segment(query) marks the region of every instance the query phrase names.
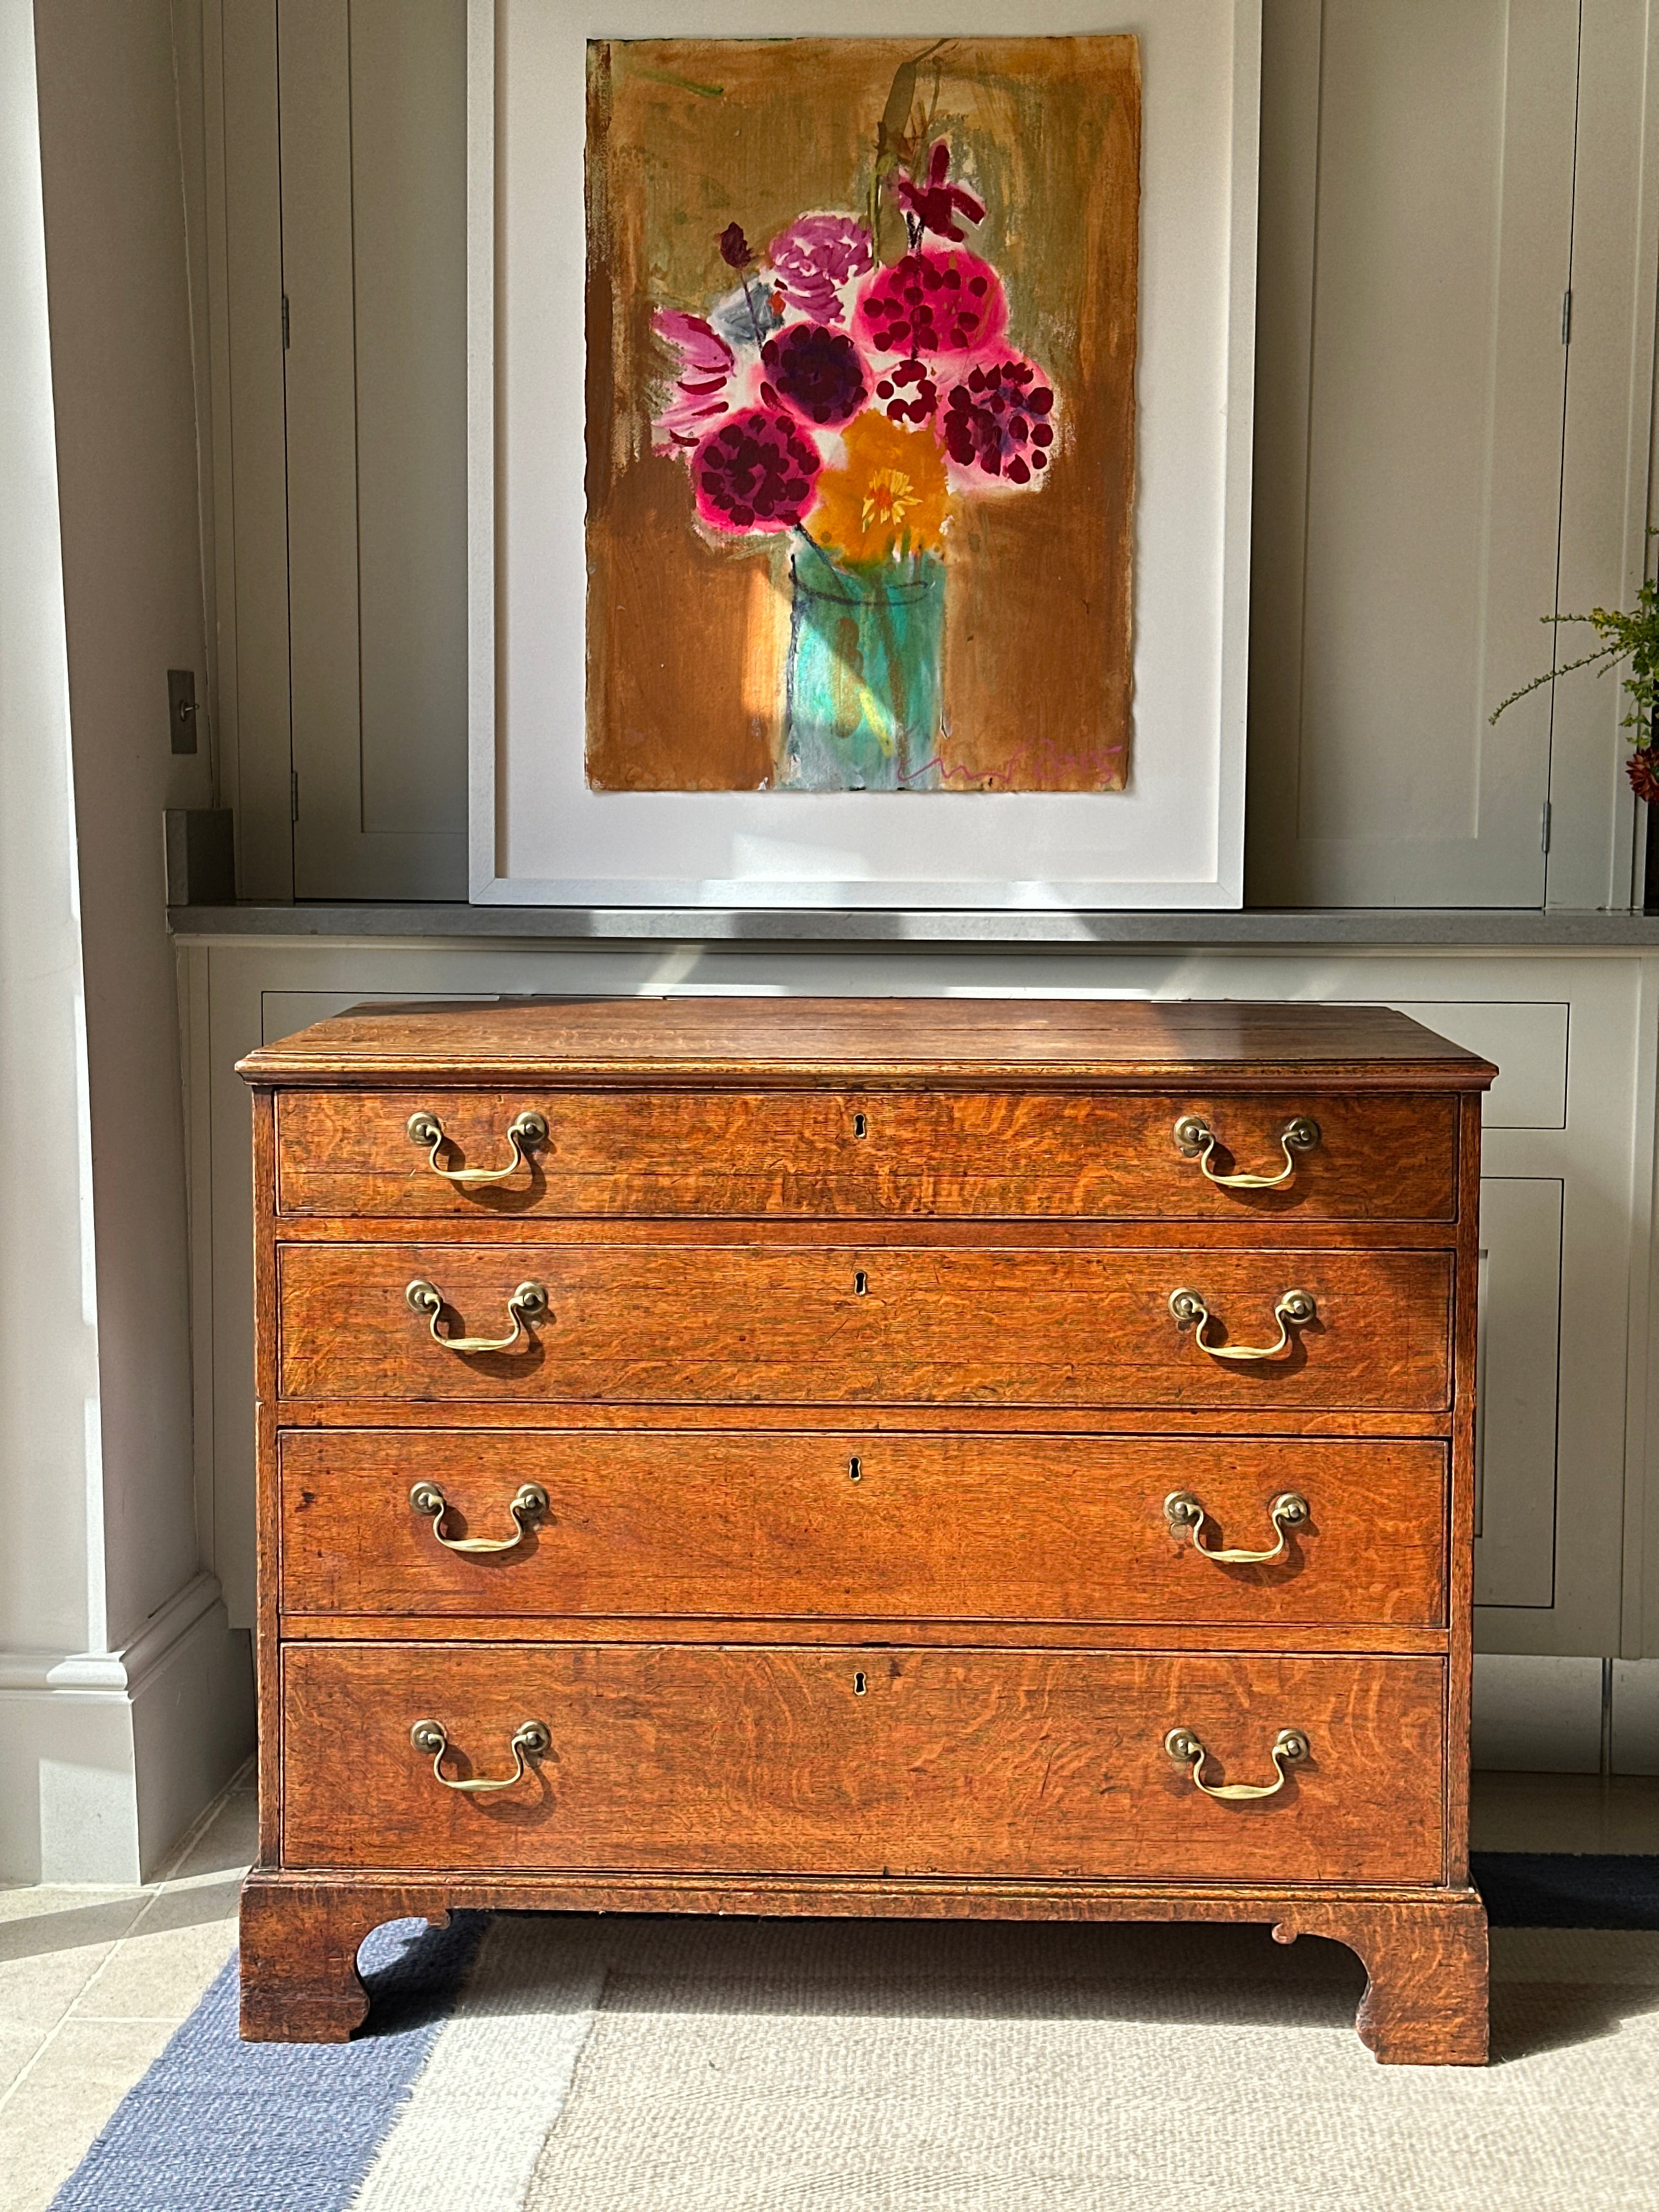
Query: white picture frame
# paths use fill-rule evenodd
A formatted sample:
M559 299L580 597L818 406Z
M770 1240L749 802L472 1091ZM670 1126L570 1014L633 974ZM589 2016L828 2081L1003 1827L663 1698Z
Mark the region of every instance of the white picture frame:
M580 408L584 258L585 47L589 37L766 37L830 27L805 0L469 0L468 123L470 887L478 904L726 909L1206 909L1242 904L1261 0L1030 0L1014 27L995 0L841 1L833 30L862 36L1133 32L1142 42L1143 130L1134 581L1135 723L1129 787L1120 793L592 792L585 781L583 426Z

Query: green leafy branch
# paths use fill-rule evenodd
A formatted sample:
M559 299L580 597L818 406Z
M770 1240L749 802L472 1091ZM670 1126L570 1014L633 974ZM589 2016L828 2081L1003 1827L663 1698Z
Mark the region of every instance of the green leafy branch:
M1636 794L1650 801L1659 799L1659 751L1655 748L1656 714L1659 712L1659 580L1643 582L1634 607L1627 611L1595 607L1589 614L1551 615L1540 618L1549 624L1583 623L1593 628L1600 642L1595 650L1539 675L1503 700L1488 718L1494 724L1507 708L1559 677L1590 666L1601 674L1626 661L1629 664L1622 688L1631 705L1620 726L1634 732L1627 773Z

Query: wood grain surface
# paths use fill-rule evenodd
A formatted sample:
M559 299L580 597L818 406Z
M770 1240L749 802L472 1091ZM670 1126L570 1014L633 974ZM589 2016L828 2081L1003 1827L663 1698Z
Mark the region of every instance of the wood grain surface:
M358 1094L311 1089L284 1091L277 1103L279 1206L287 1216L511 1218L520 1216L878 1217L1449 1221L1455 1209L1455 1097L1281 1092L1230 1096L1205 1088L1143 1095L854 1090L623 1091L428 1088ZM1295 1157L1294 1178L1283 1190L1219 1189L1174 1142L1175 1123L1196 1114L1218 1137L1213 1172L1278 1174L1285 1165L1280 1134L1297 1117L1316 1120L1322 1141ZM512 1165L507 1127L529 1110L545 1117L550 1135L502 1184L459 1186L444 1179L407 1131L413 1115L436 1115L447 1137L438 1166L453 1170Z
M278 1247L282 1394L290 1399L585 1400L753 1404L922 1402L1160 1407L1351 1406L1432 1411L1449 1402L1451 1266L1444 1255L1412 1252L1066 1252L710 1245L694 1254L641 1244L561 1248L502 1243L479 1246L292 1245ZM404 1297L410 1279L430 1280L447 1303L441 1327L469 1338L505 1336L510 1295L526 1279L545 1284L551 1308L511 1352L462 1356L442 1348ZM1170 1313L1170 1294L1184 1286L1200 1292L1213 1317L1209 1340L1253 1347L1273 1344L1275 1302L1294 1287L1316 1297L1318 1317L1295 1333L1283 1357L1243 1364L1212 1358Z
M522 1427L510 1432L289 1431L281 1438L281 1603L292 1613L438 1617L653 1616L711 1620L973 1620L1310 1626L1331 1623L1437 1626L1445 1620L1445 1448L1437 1444L927 1436L702 1431L582 1434ZM1289 1534L1286 1557L1268 1565L1217 1564L1172 1533L1164 1500L1184 1489L1204 1504L1206 1546L1269 1550L1277 1540L1267 1507L1283 1491L1305 1495L1311 1517ZM436 1483L448 1504L444 1534L499 1540L514 1532L507 1504L525 1482L542 1485L550 1502L510 1553L469 1556L445 1549L409 1495L416 1483Z
M1230 1089L1279 1089L1290 1079L1338 1091L1486 1088L1496 1073L1490 1064L1388 1007L1325 1005L1174 1000L698 998L501 1000L364 1005L246 1055L238 1070L258 1083L405 1084L412 1080L579 1085L600 1079L640 1091L669 1081L729 1080L740 1089L780 1082L952 1081L969 1090L996 1090L1004 1076L1125 1090L1166 1088L1170 1082L1224 1083Z
M1442 1879L1444 1668L1438 1660L950 1650L555 1644L501 1646L289 1644L283 1650L283 1865L287 1867L604 1869L860 1875L1261 1879L1436 1883ZM1273 1779L1269 1748L1280 1729L1304 1729L1312 1753L1273 1798L1223 1803L1201 1795L1163 1747L1175 1726L1194 1729L1214 1755L1206 1779L1258 1784ZM510 1773L509 1739L528 1720L547 1723L553 1746L514 1790L474 1798L443 1786L409 1738L412 1724L430 1717L449 1732L452 1777Z
M1358 2032L1387 2062L1477 2063L1485 2052L1485 1915L1465 1886L1480 1107L1490 1066L1386 1009L1134 1002L690 1000L365 1007L253 1055L259 1441L261 1857L243 1905L244 2033L338 2040L364 2015L355 1948L378 1919L461 1905L520 1909L1254 1919L1351 1943L1370 1972ZM1325 1133L1287 1194L1212 1191L1170 1139L1177 1111L1203 1114L1234 1167L1270 1168L1284 1119L1309 1113ZM505 1186L465 1196L435 1177L403 1127L417 1106L442 1114L454 1164L495 1164L514 1112L545 1112L552 1142ZM1269 1498L1298 1488L1314 1509L1283 1564L1223 1568L1172 1537L1162 1507L1172 1488L1199 1494L1218 1544L1266 1546ZM1221 1343L1270 1342L1273 1300L1294 1286L1320 1306L1285 1358L1240 1367L1209 1361L1166 1310L1173 1288L1200 1291ZM1212 1803L1162 1749L1177 1722L1211 1746L1206 1778L1263 1782L1278 1729L1304 1728L1316 1753L1271 1800ZM448 1331L504 1334L513 1287L543 1279L554 1310L512 1354L446 1353L403 1297L415 1275L438 1283ZM550 1509L522 1547L493 1560L451 1555L408 1502L417 1478L446 1490L448 1534L498 1534L520 1482L543 1481ZM442 1789L407 1732L428 1716L451 1731L446 1775L507 1773L514 1727L545 1719L554 1744L524 1784L492 1799Z

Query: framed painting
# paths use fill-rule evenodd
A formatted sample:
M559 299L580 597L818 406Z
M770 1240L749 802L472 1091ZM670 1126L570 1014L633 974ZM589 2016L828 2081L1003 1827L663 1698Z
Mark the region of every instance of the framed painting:
M1256 0L1146 0L1117 21L1073 0L1039 0L1012 37L981 0L891 12L854 0L834 11L664 0L474 0L470 49L471 896L481 902L746 908L1226 906L1240 901L1260 9Z

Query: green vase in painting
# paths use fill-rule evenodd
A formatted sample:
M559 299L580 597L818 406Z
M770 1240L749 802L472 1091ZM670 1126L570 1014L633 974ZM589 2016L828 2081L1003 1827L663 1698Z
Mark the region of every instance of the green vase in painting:
M859 569L843 567L807 540L798 544L792 560L793 604L787 674L786 724L778 788L799 791L921 791L939 789L945 566L927 553Z

